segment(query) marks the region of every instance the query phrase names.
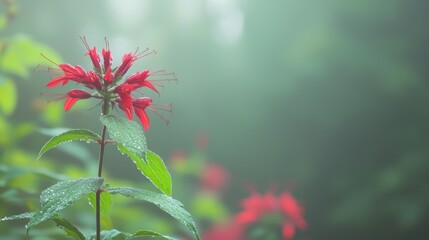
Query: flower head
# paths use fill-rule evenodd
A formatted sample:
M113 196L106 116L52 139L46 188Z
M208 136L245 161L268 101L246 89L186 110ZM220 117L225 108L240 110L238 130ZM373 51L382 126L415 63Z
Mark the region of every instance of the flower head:
M150 89L155 92L159 93L155 85L160 86L159 81L165 81L176 80L174 74L165 74L163 70L151 74L149 70L140 71L125 77L130 68L136 60L155 53L155 51L149 52L147 49L141 52L128 53L123 56L121 64L118 67L112 68L113 60L107 39L106 42L106 47L102 49L103 63L100 62L100 56L97 52L96 47L91 48L85 38L81 38L87 50L87 54L90 58L93 66L93 70L87 71L78 65L62 64L56 64L59 68L54 70L59 74L48 82L46 86L50 88L68 84L70 82L74 82L94 91L93 94L83 90L74 89L70 91L61 98L65 98L64 110L68 111L78 100L92 98L100 99L103 103L103 105L107 104L113 108L117 105L124 112L128 119L132 120L135 113L146 131L149 127L150 123L146 110L150 110L162 119L167 122L157 110L162 110L171 112L171 105L160 105L152 104L152 99L143 94L140 89L145 88ZM173 76L174 78L150 79L160 76ZM103 114L108 114L104 111Z

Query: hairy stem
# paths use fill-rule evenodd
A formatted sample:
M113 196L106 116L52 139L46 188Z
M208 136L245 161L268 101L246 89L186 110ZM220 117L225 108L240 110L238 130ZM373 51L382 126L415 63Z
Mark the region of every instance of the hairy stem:
M101 233L100 219L101 221L100 212L100 196L103 190L99 188L96 192L96 240L100 240L101 238L100 231ZM104 157L104 151L106 143L105 137L106 135L106 126L103 125L101 136L100 146L100 150L98 168L98 175L96 176L101 177L102 175L102 168ZM108 101L108 99L104 99L103 106L102 115L107 115L108 113L109 106Z

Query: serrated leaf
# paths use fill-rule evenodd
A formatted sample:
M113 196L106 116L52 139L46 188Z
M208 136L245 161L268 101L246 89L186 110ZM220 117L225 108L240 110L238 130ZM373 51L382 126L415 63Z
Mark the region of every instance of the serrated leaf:
M57 225L57 227L62 228L60 229L64 230L67 235L68 236L73 237L73 239L81 240L85 240L85 238L84 236L74 225L64 218L63 218L58 215L57 215L52 219Z
M83 178L72 180L63 181L56 184L48 188L43 191L40 198L41 206L41 210L35 213L30 220L26 227L28 229L42 222L51 218L60 211L67 207L71 205L77 200L83 196L96 191L100 188L103 182L103 178L94 177L92 178Z
M15 84L12 80L8 79L3 79L0 83L0 112L6 114L4 115L8 115L12 114L16 107L17 99L17 92Z
M128 236L126 239L127 240L135 238L147 236L150 237L158 237L170 240L176 240L178 239L168 236L159 234L159 233L149 230L141 230L133 234Z
M101 122L107 127L110 137L118 143L117 146L120 151L130 157L134 162L139 170L159 189L164 193L171 196L172 191L171 182L171 178L169 173L161 158L157 155L147 149L143 128L138 124L127 119L111 115L110 115L100 117Z
M145 176L159 189L164 193L171 196L172 192L172 186L171 177L162 159L156 154L149 150L146 151L146 161L130 151L124 147L120 144L116 145L120 151L130 157L144 176Z
M82 129L74 129L76 130L71 130L63 133L57 136L52 137L42 148L39 153L37 159L38 159L47 151L64 143L69 142L73 140L78 140L82 141L98 143L102 139L99 135L92 132L88 130Z
M130 152L136 155L143 160L145 158L146 144L146 139L144 135L144 132L141 126L135 122L124 118L111 115L108 115L100 117L102 124L106 126L108 131L111 138L120 144L124 147Z
M145 190L132 188L128 187L117 187L108 189L106 190L112 194L120 194L124 196L134 198L140 200L146 201L154 204L186 226L193 234L195 238L199 240L200 238L198 231L197 231L195 223L192 218L189 212L184 209L182 203L166 195L153 192Z

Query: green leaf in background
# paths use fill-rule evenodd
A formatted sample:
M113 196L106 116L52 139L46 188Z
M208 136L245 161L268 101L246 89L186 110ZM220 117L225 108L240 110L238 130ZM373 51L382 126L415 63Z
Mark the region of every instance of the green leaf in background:
M7 24L7 16L5 14L1 14L3 15L0 15L0 30L3 30Z
M125 240L143 237L160 238L162 238L170 240L178 240L175 238L163 235L160 234L153 231L147 230L141 230L133 234L128 233L119 231L120 230L112 229L111 230L107 230L101 231L100 235L102 240L110 240L116 237L122 236L126 236ZM92 235L87 239L91 240L95 240L95 235Z
M52 220L58 225L56 226L64 230L66 234L74 239L81 240L85 240L85 238L83 234L71 223L67 220L58 215L55 215Z
M52 49L45 45L37 43L32 40L28 37L24 35L20 35L11 39L5 43L5 48L4 52L0 57L0 69L5 72L25 78L29 76L30 71L32 71L40 64L45 64L48 62L40 55L42 54L52 61L57 63L61 63L61 59L57 53L55 53Z
M45 168L33 167L26 167L12 166L0 164L0 171L1 175L0 180L0 187L4 187L10 180L17 176L24 175L22 174L32 173L51 178L57 180L66 180L67 176L55 173Z
M111 196L109 192L103 191L100 195L100 212L103 213L108 213L109 210L112 204L112 201ZM88 194L88 196L90 204L94 209L95 211L96 201L95 203L96 199L95 192L93 193Z
M118 143L118 149L123 153L129 156L133 161L141 172L145 176L159 189L164 193L171 196L172 192L172 188L171 177L164 163L160 157L154 153L149 150L146 151L146 161L130 151Z
M12 80L8 79L3 79L1 75L0 76L0 112L6 115L8 115L12 114L16 107L17 99L17 92L15 84Z
M140 158L145 159L146 143L146 139L144 135L144 132L141 126L135 122L124 118L111 115L107 115L100 118L102 124L106 126L108 131L111 138L117 142L122 145L130 152L136 155Z
M194 217L212 222L224 222L230 217L227 210L224 205L219 198L214 196L211 194L204 193L200 193L193 197L192 205L191 209Z
M92 177L94 178L83 178L72 180L63 181L56 184L48 188L43 191L40 198L41 206L41 210L33 215L30 220L30 222L26 226L27 230L38 224L55 216L58 212L71 205L77 200L83 196L96 191L100 188L103 182L103 178Z
M101 227L104 229L108 229L112 228L112 221L109 215L109 211L112 205L112 201L111 196L109 192L103 191L100 195L100 209L101 223ZM95 192L88 194L89 205L90 204L94 211L95 213L96 207L96 196Z
M37 130L37 126L34 123L30 122L22 122L17 125L14 130L15 134L15 138L16 138L19 140L24 138L35 132Z
M120 231L115 229L110 229L112 230L104 230L100 232L101 240L111 240L115 237L125 234ZM91 240L95 240L96 238L96 236L94 235L92 235L87 239Z
M64 113L63 106L59 104L47 104L46 107L44 107L41 117L42 120L52 126L57 126L63 121L63 117Z
M38 155L37 159L39 159L45 152L66 142L69 142L73 140L77 140L89 142L93 142L97 143L101 141L101 137L98 135L88 130L80 129L74 129L76 130L71 130L63 133L57 136L53 137L43 146Z
M153 192L145 190L132 188L128 187L118 187L116 188L111 188L106 190L112 194L119 194L140 200L146 201L154 204L167 213L185 225L193 234L195 238L199 240L200 237L195 224L189 212L184 209L182 203L166 195Z

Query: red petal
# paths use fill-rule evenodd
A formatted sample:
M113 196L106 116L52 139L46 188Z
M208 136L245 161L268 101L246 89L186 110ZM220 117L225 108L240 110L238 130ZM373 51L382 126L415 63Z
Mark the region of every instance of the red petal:
M148 80L147 80L140 86L144 86L147 87L151 89L157 93L159 93L155 86Z
M135 99L133 101L133 106L137 108L139 108L143 110L147 108L152 103L152 99L148 97L141 97L143 98Z
M123 91L122 88L119 88L117 92L121 100L119 107L124 111L129 120L132 120L133 114L132 112L133 108L132 103L132 99L129 91Z
M146 80L147 77L149 72L150 71L146 70L140 73L138 72L128 77L126 81L128 83L135 83L139 84Z
M57 77L49 81L46 86L47 87L49 88L59 86L57 85L63 84L63 85L67 83L69 79L68 77L64 76L59 76L61 77Z
M91 94L85 91L77 89L74 89L70 91L67 94L68 97L79 99L86 99L91 97Z
M138 108L134 108L134 110L142 125L143 125L144 131L147 131L150 125L150 121L149 117L148 117L146 112L142 109Z
M86 78L88 74L87 73L81 66L77 65L74 66L75 70L75 74L74 72L75 77L80 78Z
M96 47L95 47L91 50L92 49L88 49L87 55L89 55L91 60L93 64L96 69L101 69L100 62L99 64L100 58L98 54L97 55Z
M59 64L58 66L61 68L66 75L68 74L72 74L76 72L72 65L68 64Z
M110 50L105 50L103 47L102 52L102 53L104 61L104 66L105 70L109 68L111 68L111 66L113 59L111 55L111 54Z
M64 110L66 111L70 110L73 105L80 99L77 98L67 97L67 98L64 104Z

